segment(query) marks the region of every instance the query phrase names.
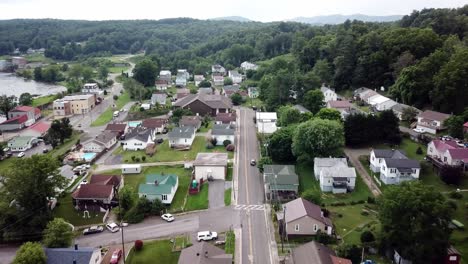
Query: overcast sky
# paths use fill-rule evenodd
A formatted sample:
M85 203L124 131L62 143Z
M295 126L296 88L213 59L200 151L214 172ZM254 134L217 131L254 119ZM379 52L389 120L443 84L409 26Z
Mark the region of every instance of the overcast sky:
M46 18L100 20L131 19L155 19L179 17L190 17L202 19L227 16L241 16L261 22L284 20L301 16L307 17L320 15L341 14L349 15L358 13L369 15L402 15L409 14L412 10L425 8L460 7L468 2L464 0L407 0L403 3L399 1L385 0L261 0L238 0L232 1L206 0L75 0L0 0L0 19L27 18Z

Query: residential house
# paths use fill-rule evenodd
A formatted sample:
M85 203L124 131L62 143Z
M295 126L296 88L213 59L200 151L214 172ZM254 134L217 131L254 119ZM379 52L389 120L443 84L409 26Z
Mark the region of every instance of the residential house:
M251 98L257 98L259 94L257 87L248 87L248 96Z
M406 154L403 150L385 149L372 149L370 153L370 169L374 172L379 172L385 158L392 159L407 159Z
M404 109L410 108L414 109L419 114L422 112L416 108L413 107L405 104L398 103L394 105L393 105L391 109L398 118L399 120L403 120L403 112L406 110Z
M96 95L94 94L83 94L81 95L70 95L66 96L61 99L57 99L56 101L60 102L57 106L62 104L64 103L60 103L64 101L69 101L70 103L71 114L84 114L88 113L95 107L96 99ZM54 100L54 102L54 108L56 105Z
M169 85L172 83L172 75L170 71L168 70L161 70L159 74L159 80L164 81Z
M226 73L226 69L220 65L218 64L214 64L216 65L212 65L211 71L214 75L216 73L222 75L220 76L224 76Z
M300 112L302 114L307 113L311 113L310 111L303 106L298 104L294 105L293 108L294 108Z
M91 140L84 143L83 144L83 148L84 152L100 153L107 150L111 149L117 142L116 133L109 131L105 131L100 134L94 139Z
M197 86L198 87L201 82L205 80L204 76L202 75L194 75L194 80L195 86Z
M233 258L232 254L226 254L224 250L207 242L203 241L202 242L194 244L192 246L182 249L178 262L178 264L233 264Z
M256 70L258 69L258 65L255 64L247 61L245 61L241 63L240 67L244 72L250 70Z
M462 256L458 250L451 245L450 245L447 250L447 254L445 257L444 264L460 264Z
M183 98L190 94L190 90L186 88L178 88L176 91L176 99L178 100Z
M27 62L26 58L22 57L20 57L16 56L18 57L13 57L12 56L11 61L13 65L18 67L18 69L22 69L26 67Z
M36 140L36 138L31 136L19 136L15 137L8 142L8 147L14 152L22 152L32 148Z
M124 140L121 141L121 144L124 150L142 150L146 149L147 145L151 143L154 143L154 131L150 129L146 129L139 127L141 128L136 128L134 129L126 135Z
M336 100L337 101L328 101L326 107L329 108L335 109L338 110L343 116L343 112L349 111L352 107L352 104L348 101L344 100L340 101Z
M166 91L169 86L170 86L168 82L169 81L158 79L160 80L156 80L155 83L156 90L162 91Z
M229 124L234 126L236 123L236 112L232 112L228 113L218 113L215 118L215 124Z
M187 83L187 78L185 78L185 75L181 74L179 76L179 73L176 77L176 87L186 87Z
M369 92L370 91L374 91L366 87L362 87L360 88L359 88L353 91L354 99L357 100L362 100L362 96Z
M150 174L146 175L146 179L145 183L139 185L138 193L140 197L144 197L152 201L158 199L164 204L171 204L174 197L178 188L179 181L178 180L178 176L173 174Z
M285 226L284 230L287 236L301 236L316 235L319 230L324 233L331 235L333 230L333 224L329 218L325 217L319 205L316 205L302 198L298 198L283 205L285 212L277 212L277 218L279 222L279 226Z
M220 86L221 88L224 84L224 77L220 75L213 75L212 77L213 81L213 85L216 86Z
M190 148L195 138L196 130L194 127L190 126L185 126L187 127L174 127L172 131L168 133L169 146L172 148Z
M192 126L193 127L197 130L199 130L201 126L202 122L202 118L199 116L182 116L182 117L179 122L179 126L182 127Z
M81 90L82 93L92 93L99 94L103 92L99 87L97 83L85 83L83 86L83 88Z
M128 127L126 123L114 123L112 124L108 124L105 129L105 131L110 131L116 133L117 137L119 137L119 138L123 135L125 135L128 131Z
M468 167L468 148L463 147L453 140L441 140L437 139L432 141L428 144L427 150L427 154L430 158L434 159L443 164L453 166L463 166Z
M349 191L353 191L355 187L356 175L355 168L348 166L347 158L314 158L314 173L317 180L319 180L322 192L345 193Z
M385 184L400 184L401 182L415 180L419 179L420 169L420 163L416 160L407 159L403 159L395 158L397 159L388 158L384 158L380 170L380 180Z
M72 115L71 104L71 102L70 101L66 101L62 99L58 99L53 102L53 115L57 117L61 117L68 116Z
M351 260L343 258L337 257L334 251L326 246L315 241L312 241L305 244L300 245L294 248L290 254L290 256L285 264L308 264L312 263L317 264L352 264Z
M233 71L229 71L228 74L229 78L231 78L234 84L238 84L241 83L243 78L241 74L240 75L238 71L231 70Z
M232 103L230 99L224 96L220 95L195 94L190 94L185 97L177 101L174 105L175 108L179 108L190 109L192 112L201 116L207 116L205 115L215 116L221 112L228 113L232 107Z
M298 176L295 172L295 169L293 165L264 165L264 173L263 171L265 193L267 199L274 199L287 200L294 199L298 196L298 191L299 181Z
M20 133L20 136L29 136L37 138L45 136L47 132L50 128L51 124L50 123L42 122L37 122Z
M229 97L235 93L239 92L240 90L240 86L238 85L227 85L229 86L224 86L222 90L222 94L228 97Z
M195 180L199 181L200 179L207 180L208 178L218 180L224 180L227 174L228 153L220 153L214 152L212 153L198 153L196 159L193 164L194 168Z
M166 128L167 122L168 124L168 119L160 118L152 118L150 119L146 119L142 121L141 127L149 130L153 130L154 134L158 134L163 133L163 132Z
M230 141L230 145L235 143L235 129L229 124L215 124L212 129L211 132L211 136L216 139L216 145L222 146L226 140Z
M95 174L90 177L89 183L85 184L80 184L78 188L72 193L73 205L78 208L82 210L99 211L103 208L106 209L111 209L114 205L118 204L118 192L124 185L122 176L118 175L105 175Z
M26 115L22 115L11 119L6 120L1 123L0 124L0 131L6 131L19 130L24 128L25 126L26 128L26 122L28 121L28 117Z
M276 125L277 120L277 116L276 112L256 112L256 121L257 131L260 133L271 134L275 132L278 129Z
M328 87L324 86L323 85L320 89L324 96L324 102L327 103L329 101L335 101L337 100L337 96L336 92L332 89Z
M167 94L162 92L156 92L158 93L153 93L151 99L151 103L152 105L156 105L165 106L166 104Z
M213 94L213 89L210 87L200 87L202 88L198 88L198 93L201 94L206 94L210 95Z
M386 97L379 94L377 94L373 96L368 98L367 100L368 104L378 111L382 111L391 109L393 106L397 104L397 103L389 98Z
M41 119L41 111L40 109L36 107L26 106L18 106L8 112L8 118L11 119L21 116L26 115L28 119L25 124L26 126L30 126L36 122L40 117Z
M101 263L102 259L101 250L100 248L84 247L79 247L76 243L73 248L45 248L45 252L47 259L46 264L63 264L67 263L80 264L97 264Z
M428 133L435 134L440 130L441 130L445 129L444 125L444 121L448 119L451 115L434 111L428 110L426 110L418 115L417 118L417 128L423 130Z
M183 76L187 81L190 77L190 75L188 71L186 70L188 69L178 69L177 71L177 75L179 76Z

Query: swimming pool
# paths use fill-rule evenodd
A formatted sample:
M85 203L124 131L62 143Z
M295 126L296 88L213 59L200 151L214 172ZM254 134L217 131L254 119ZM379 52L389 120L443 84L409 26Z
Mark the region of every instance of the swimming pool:
M96 157L97 153L83 153L83 158L86 162L90 162L91 161Z
M129 127L134 128L139 126L139 124L140 126L142 122L140 121L129 121L128 124Z

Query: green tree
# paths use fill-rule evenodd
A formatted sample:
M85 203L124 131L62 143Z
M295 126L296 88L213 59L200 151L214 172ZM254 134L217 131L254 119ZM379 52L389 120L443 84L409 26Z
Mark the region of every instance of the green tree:
M19 104L22 105L26 105L28 106L32 104L33 98L31 94L29 93L22 93L19 98Z
M133 70L133 78L145 86L154 86L159 67L156 62L153 61L149 59L146 59L136 64L134 69Z
M157 199L155 199L155 200L151 202L151 214L156 215L161 215L165 207L161 200Z
M46 228L43 233L43 242L46 247L51 248L64 248L68 247L72 245L72 240L74 236L71 226L61 218L56 218L48 223Z
M272 159L276 162L286 162L286 163L295 161L295 157L292 151L292 140L294 132L296 126L289 126L280 129L276 131L270 136L269 141L268 149Z
M463 138L463 130L464 118L461 116L452 116L445 120L444 125L447 129L450 136L461 139Z
M316 114L319 110L325 106L323 93L319 90L310 90L305 94L304 101L304 106L314 114Z
M45 264L47 259L46 255L43 248L41 244L37 242L26 242L19 248L13 261L13 264Z
M277 122L279 126L284 127L285 127L292 124L300 123L301 121L301 115L300 111L293 107L289 106L281 106L277 111L279 115L278 117L278 121Z
M204 80L200 82L198 86L198 87L203 88L201 87L206 88L212 87L211 86L211 82L207 80Z
M309 189L307 190L301 194L301 197L310 202L320 206L322 202L321 191L317 190Z
M2 95L0 97L0 110L3 114L7 115L6 116L8 120L8 112L13 109L16 105L15 100L16 102L16 96L12 96Z
M98 69L98 74L100 79L104 82L106 82L109 72L108 66L107 68L105 65L101 65Z
M132 187L125 185L119 192L119 206L125 211L129 210L134 204L135 201L134 196L135 198L135 193Z
M382 226L380 234L384 246L395 248L403 258L413 261L413 263L441 263L440 258L445 256L449 244L449 240L451 232L449 225L452 219L453 212L451 208L447 205L445 197L431 186L425 185L417 181L415 182L405 182L397 187L393 186L387 189L379 199L378 204L379 213L378 217Z
M293 137L292 149L295 156L298 157L311 160L316 157L325 157L339 155L341 152L344 145L344 140L343 125L336 121L317 119L313 119L311 120L300 124L295 131Z
M341 244L343 245L338 246L337 250L336 250L339 257L345 258L351 260L352 263L360 263L361 261L361 257L362 249L357 246L353 244L354 245L345 244Z
M330 64L325 60L318 60L315 64L312 70L312 71L315 75L319 77L320 82L325 83L329 83L332 81L333 73Z
M235 94L232 94L230 98L231 98L232 103L235 105L240 105L243 101L243 100L242 96L238 93L233 93Z
M83 67L82 70L81 74L82 76L83 81L86 82L90 81L93 78L94 74L93 69L89 67Z
M341 122L342 120L341 114L338 110L331 108L323 108L321 109L320 109L316 116L317 117L323 119L339 121Z
M417 109L413 107L407 107L403 109L402 114L402 120L409 121L411 122L415 120L418 113Z
M71 137L73 132L73 129L68 118L64 118L60 120L54 120L52 123L50 128L47 133L45 137L46 142L50 143L54 148L60 144L63 144L64 140Z
M224 80L224 85L233 85L233 80L229 77L225 77Z
M76 64L72 66L68 73L68 76L71 78L77 79L81 78L83 70L83 66L80 64Z
M34 80L38 81L42 81L42 67L36 67L34 70Z

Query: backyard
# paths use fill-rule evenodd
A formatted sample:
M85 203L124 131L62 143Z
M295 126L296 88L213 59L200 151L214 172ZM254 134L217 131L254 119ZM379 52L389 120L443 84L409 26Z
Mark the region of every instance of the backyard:
M143 247L140 251L136 251L132 248L126 260L126 263L133 264L155 263L155 260L157 263L172 264L177 264L181 252L173 252L172 249L173 245L170 240L158 240L156 241L149 241L151 242L144 241Z
M43 96L34 98L32 104L33 107L36 107L51 103L55 100L57 96L55 95L46 95L48 96Z
M59 197L57 205L53 211L53 216L57 218L62 218L76 227L78 226L82 226L102 223L104 214L99 212L89 212L89 218L84 217L84 212L75 210L74 205L73 207L71 193L65 193L63 196Z
M119 110L123 108L126 104L130 102L130 98L129 94L125 92L126 93L124 93L118 97L117 101L115 102L116 108L114 109L111 107L107 108L91 125L92 126L101 126L106 124L112 120L114 110Z

